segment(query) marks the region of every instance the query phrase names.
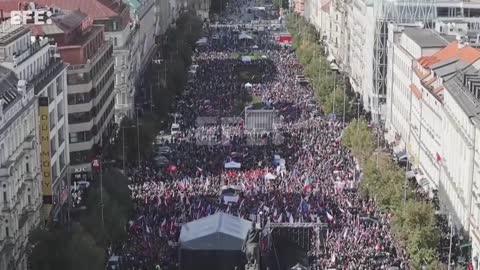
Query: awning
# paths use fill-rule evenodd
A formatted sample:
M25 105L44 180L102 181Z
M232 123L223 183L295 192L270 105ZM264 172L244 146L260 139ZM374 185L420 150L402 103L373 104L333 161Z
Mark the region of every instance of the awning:
M429 183L429 182L424 175L420 174L416 174L415 177L416 180L419 185L419 186L423 187L428 185Z

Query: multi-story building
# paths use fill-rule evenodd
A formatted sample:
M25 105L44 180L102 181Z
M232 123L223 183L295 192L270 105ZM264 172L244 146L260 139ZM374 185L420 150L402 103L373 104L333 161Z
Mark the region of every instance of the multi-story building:
M477 107L480 100L478 81L480 81L480 60L467 67L445 82L444 101L443 107L445 116L442 127L444 135L442 140L443 148L442 172L441 184L445 186L445 192L451 200L452 211L457 217L470 224L469 233L472 243L472 260L474 269L479 269L480 246L480 152L480 112Z
M56 54L56 46L51 44L49 38L34 36L28 28L16 25L11 25L10 21L6 21L0 25L4 39L0 42L0 65L10 69L16 74L19 80L25 81L27 85L33 85L35 96L48 98L48 134L43 134L49 137L48 149L42 149L42 159L47 159L51 163L49 170L42 168L44 174L51 174L51 176L43 179L45 185L50 185L47 189L54 194L47 194L44 186L44 195L51 195L52 202L44 202L48 205L53 204L53 219L65 221L67 212L69 188L68 170L69 164L69 146L65 139L68 133L67 101L66 66Z
M449 44L446 40L433 31L412 26L397 26L391 25L389 51L388 73L387 97L386 128L389 132L389 138L391 142L395 136L399 141L394 149L399 158L407 154L411 163L417 170L417 177L420 185L424 187L426 191L431 192L438 189L438 174L439 168L435 161L437 154L440 150L440 136L438 128L442 121L441 110L441 82L437 81L439 75L435 73L435 66L430 65L452 58L452 54L447 54L442 50ZM429 56L436 60L427 61ZM430 85L438 85L432 90ZM422 120L429 119L428 123ZM452 47L452 53L456 52Z
M362 96L364 108L371 112L374 120L383 123L385 114L386 91L388 83L386 80L387 64L388 66L387 51L388 23L410 23L421 22L427 26L433 26L435 21L439 20L453 24L460 19L465 20L468 25L468 31L478 30L480 25L478 15L480 11L480 2L457 0L452 1L440 0L404 0L384 1L380 0L368 1L340 1L340 5L337 5L335 0L326 0L325 3L321 2L320 17L320 23L316 22L311 15L313 11L305 10L306 18L318 28L327 42L327 47L340 65L341 70L346 72L349 76L353 89ZM336 31L335 24L340 24L347 35L341 39L342 31ZM337 8L326 8L327 2L331 7L346 5L345 12ZM344 44L351 44L345 49L337 49ZM360 50L362 59L354 59ZM307 2L304 9L315 6ZM344 55L349 55L355 57L350 59ZM346 59L342 65L341 57ZM357 74L359 69L362 72L360 76ZM361 63L362 69L357 65Z
M96 152L96 145L100 145L107 141L115 126L113 121L114 115L115 94L114 89L114 73L113 46L111 41L105 41L103 25L95 25L90 17L78 10L68 13L57 13L53 18L53 25L34 26L35 34L41 36L45 35L55 40L57 44L59 53L64 62L69 63L67 78L68 88L68 104L69 140L71 171L73 179L79 179L88 178L91 171L90 163Z
M155 29L157 28L158 21L157 19L154 0L142 1L139 2L135 0L124 0L131 8L131 17L140 24L137 38L132 48L132 55L131 59L130 72L134 74L134 81L137 88L140 84L141 78L148 65L151 63L152 56L156 49L155 38Z
M361 96L368 96L363 93L364 85L363 77L365 76L366 68L365 70L367 60L365 56L367 48L366 43L366 37L365 32L367 29L368 18L366 1L361 0L355 1L346 7L349 9L347 19L347 29L350 33L348 55L349 53L349 82L354 92L360 93Z
M387 140L394 141L397 146L393 148L399 158L408 157L419 185L432 195L434 190L438 190L441 209L450 215L455 226L469 233L472 240L473 261L477 270L480 252L480 192L479 188L480 172L479 168L480 160L480 132L480 120L478 106L480 95L477 88L480 75L480 50L469 46L455 31L439 34L433 31L412 26L390 25L387 80L386 127L388 129ZM457 21L457 27L462 24Z
M26 80L19 80L13 71L0 66L0 189L1 193L0 232L0 269L26 269L26 252L29 234L40 222L42 199L42 180L40 170L38 138L38 123L34 120L38 118L38 107L32 84L26 84ZM6 39L4 35L0 33L0 42Z
M86 14L93 19L93 24L104 25L104 38L112 42L114 47L115 83L115 91L116 97L115 106L115 121L118 125L125 116L132 117L135 111L135 96L136 90L135 79L138 67L135 60L138 50L142 50L142 45L138 41L140 25L138 20L132 19L129 6L121 1L109 0L92 0L74 1L52 0L37 0L38 3L63 10L68 11L79 10ZM147 11L150 4L145 3Z
M63 209L68 208L68 166L69 162L68 145L65 140L68 129L66 110L66 67L55 54L55 46L49 44L48 38L37 38L32 36L28 28L5 21L0 26L0 88L0 182L2 209L0 216L0 269L26 269L26 248L30 231L38 225L41 219L46 221L65 218ZM43 213L39 210L43 203ZM44 101L40 105L39 100Z

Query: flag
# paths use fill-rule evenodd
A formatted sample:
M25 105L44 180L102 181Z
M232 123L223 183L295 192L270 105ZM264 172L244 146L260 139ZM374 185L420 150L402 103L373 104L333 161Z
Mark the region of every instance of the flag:
M199 167L197 167L197 172L201 174L203 173L203 169Z
M313 180L309 177L306 177L304 184L304 188L305 190L308 186L309 187L311 188Z
M436 161L437 163L441 163L442 159L440 155L438 154L440 153L436 153Z
M334 219L334 217L328 212L326 212L327 218L329 222L332 222Z

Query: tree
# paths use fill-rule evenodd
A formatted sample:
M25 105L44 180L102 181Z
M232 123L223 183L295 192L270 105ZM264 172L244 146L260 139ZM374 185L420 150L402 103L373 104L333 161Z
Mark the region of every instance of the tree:
M82 270L86 269L99 270L103 269L105 265L105 254L103 249L96 245L94 238L77 223L73 223L71 230L68 231L64 228L54 228L50 231L46 230L38 229L31 233L30 238L30 242L33 246L30 258L33 270L62 270L66 269L77 270Z
M30 243L32 246L32 252L29 258L34 270L54 270L69 269L69 264L68 254L63 245L69 241L67 232L61 229L55 229L51 231L45 230L38 228L31 233L29 239Z
M92 236L86 232L80 224L74 222L73 226L71 239L68 243L68 252L71 259L70 262L70 267L67 269L76 270L83 270L87 269L96 270L100 270L104 269L105 265L105 251L100 247L96 245L95 240Z

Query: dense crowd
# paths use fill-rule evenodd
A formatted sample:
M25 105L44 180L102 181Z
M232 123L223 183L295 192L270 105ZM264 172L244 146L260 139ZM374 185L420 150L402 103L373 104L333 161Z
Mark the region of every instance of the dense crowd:
M269 222L323 222L328 224L325 246L311 252L312 262L321 269L340 267L344 269L386 269L391 266L407 269L405 253L395 247L390 231L390 216L379 212L373 200L366 200L359 196L357 189L360 173L350 151L342 145L340 138L343 128L342 123L323 116L315 103L312 88L297 84L294 78L303 72L293 50L272 44L271 34L266 30L255 37L262 40L254 51L266 56L245 63L241 58L232 58L232 52L245 51L249 45L237 40L242 29L221 28L205 30L210 43L197 52L194 58L198 67L195 75L177 104L177 110L182 116L182 137L164 143L171 149L169 168L158 168L147 162L142 166L129 169L128 175L131 181L132 199L135 204L135 216L128 225L129 239L125 252L132 267L148 269L157 265L162 269L176 269L178 265L176 248L182 224L220 211L246 219L258 222L262 226ZM281 116L280 124L273 130L259 134L245 130L243 123L221 124L221 117L242 115L240 107L252 96L260 97L265 107L278 109ZM237 69L253 66L262 71L259 81L248 88L238 77ZM222 199L221 194L225 187L237 187L239 201L226 203ZM216 117L219 122L197 127L197 117L203 116ZM240 169L225 169L224 164L229 161L241 163ZM285 161L285 167L281 168L272 158L280 155ZM281 136L281 142L274 139Z

